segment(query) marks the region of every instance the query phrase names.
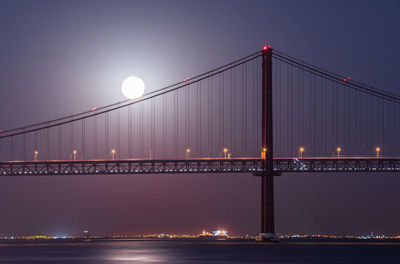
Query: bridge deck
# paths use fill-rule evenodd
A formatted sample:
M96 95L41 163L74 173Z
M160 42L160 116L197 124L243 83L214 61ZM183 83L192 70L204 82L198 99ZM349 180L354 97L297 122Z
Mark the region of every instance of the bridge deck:
M123 159L125 160L94 160L60 161L56 160L22 161L4 161L0 162L0 176L11 176L66 175L94 175L117 174L163 174L168 173L172 174L183 173L247 173L260 174L262 171L262 162L261 158L231 158L227 159L215 158L205 158L203 159L165 160ZM400 172L400 158L394 157L382 157L378 158L374 157L344 157L336 158L318 157L319 158L275 158L273 164L277 175L287 172L311 172L316 173L325 172Z

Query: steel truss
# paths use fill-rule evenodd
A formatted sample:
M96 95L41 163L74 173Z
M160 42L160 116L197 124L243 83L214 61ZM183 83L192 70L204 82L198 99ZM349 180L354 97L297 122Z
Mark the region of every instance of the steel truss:
M6 161L0 162L0 176L23 176L68 175L101 175L124 174L168 174L191 173L252 173L255 175L262 175L262 158L247 158L245 159L197 159L175 160L137 160L133 159L119 160L89 160L67 161ZM273 162L275 174L301 172L325 173L330 172L400 172L400 158L304 158L300 159L296 158L276 158Z

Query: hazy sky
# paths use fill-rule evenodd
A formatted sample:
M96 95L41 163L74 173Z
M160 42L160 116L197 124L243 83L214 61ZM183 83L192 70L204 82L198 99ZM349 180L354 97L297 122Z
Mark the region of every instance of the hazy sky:
M0 1L0 130L55 118L123 100L120 90L120 82L129 75L141 76L150 91L239 58L257 50L265 44L340 74L349 75L353 78L385 90L399 93L398 81L400 34L399 1L54 1ZM0 178L0 235L37 234L79 234L86 229L95 234L128 233L194 233L223 226L233 233L257 233L259 229L259 179L249 175L144 175L140 176L98 176L11 178ZM400 201L397 187L400 183L399 175L372 174L354 175L349 174L315 175L286 174L276 180L276 228L278 233L329 233L362 234L371 233L400 234L398 205Z

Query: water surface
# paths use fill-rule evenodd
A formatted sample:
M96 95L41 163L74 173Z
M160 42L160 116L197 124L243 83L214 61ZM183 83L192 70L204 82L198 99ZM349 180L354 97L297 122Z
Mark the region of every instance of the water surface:
M108 241L103 240L90 242L76 241L7 242L0 242L0 263L16 263L20 264L41 263L58 263L62 264L81 263L97 264L108 263L244 263L400 263L400 243L382 242L373 243L365 242L283 242L270 244L251 242L213 241L150 241L118 240Z

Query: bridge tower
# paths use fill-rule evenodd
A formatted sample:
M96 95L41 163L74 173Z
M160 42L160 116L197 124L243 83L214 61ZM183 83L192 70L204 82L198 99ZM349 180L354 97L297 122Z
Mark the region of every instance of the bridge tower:
M273 118L272 109L273 111L272 102L272 50L270 46L264 46L262 52L262 116L261 141L262 145L261 154L263 161L263 171L261 174L261 231L258 237L257 241L267 241L276 240L274 222L274 184L273 180L274 176L273 165Z

